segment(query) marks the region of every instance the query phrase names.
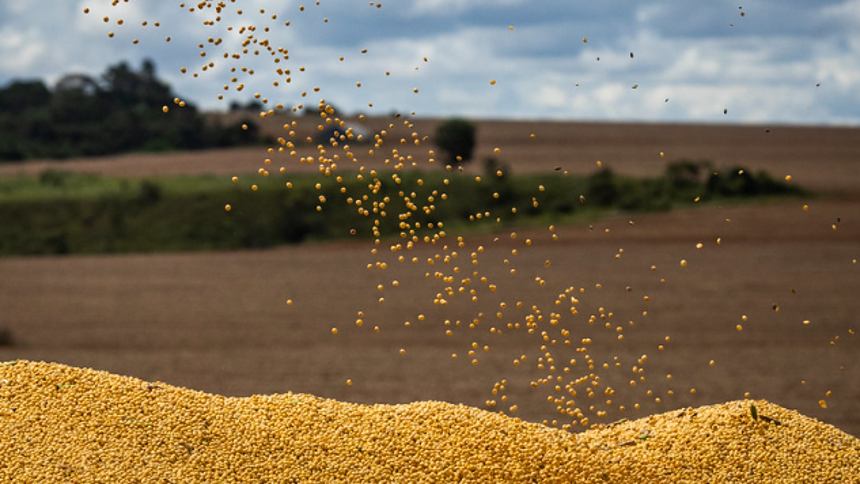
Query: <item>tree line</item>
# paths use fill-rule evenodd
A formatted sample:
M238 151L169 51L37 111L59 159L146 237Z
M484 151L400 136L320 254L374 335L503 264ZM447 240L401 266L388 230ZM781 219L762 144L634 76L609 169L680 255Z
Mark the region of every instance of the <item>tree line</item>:
M41 80L15 80L0 88L0 161L15 161L36 158L64 158L82 156L94 156L133 151L155 151L197 149L258 143L262 141L256 125L248 118L229 125L220 125L208 121L194 105L187 101L185 107L174 106L173 100L179 97L168 84L157 77L155 63L146 59L137 70L124 61L111 66L98 78L77 74L65 75L51 89ZM161 112L163 104L171 107L168 113ZM242 129L241 124L246 124L248 129Z

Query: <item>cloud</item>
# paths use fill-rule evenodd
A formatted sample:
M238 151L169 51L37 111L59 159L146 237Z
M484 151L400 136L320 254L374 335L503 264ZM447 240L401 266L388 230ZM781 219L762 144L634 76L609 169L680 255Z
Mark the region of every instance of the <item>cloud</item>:
M860 26L860 0L848 0L841 3L834 4L825 6L822 10L822 16L827 19L833 21L854 27Z
M12 29L5 27L0 30L0 71L15 72L26 72L33 67L36 62L44 55L47 49L46 43L36 30L26 30Z
M526 0L414 0L412 10L416 14L449 15L453 12L459 13L468 10L503 7L513 6L523 4Z
M741 7L723 0L692 5L686 0L600 1L542 0L539 7L524 0L417 0L413 2L384 2L383 9L344 0L329 0L300 11L293 2L244 1L243 23L270 24L272 43L290 50L292 66L307 65L306 72L295 72L291 89L272 87L271 62L267 56L246 56L240 61L220 61L199 79L179 73L179 67L200 67L198 42L221 35L228 51L238 50L239 34L200 25L207 13L190 14L171 2L129 2L122 13L96 1L41 0L37 9L29 1L0 3L0 83L11 78L41 76L52 80L70 70L98 73L109 63L153 57L165 78L182 94L211 109L224 106L215 99L219 94L245 101L254 91L277 101L315 103L314 94L303 98L300 92L320 88L320 95L352 111L414 111L424 115L464 114L486 116L691 121L860 123L860 15L860 0L762 0ZM231 67L255 69L242 93L222 90L233 75ZM103 9L88 17L79 13L85 4ZM141 27L141 20L160 20L161 28ZM123 29L114 24L119 15L127 19ZM237 18L233 5L222 15ZM116 39L108 40L107 30L117 31ZM101 22L101 15L111 15L111 23ZM174 37L170 44L163 42L166 35Z

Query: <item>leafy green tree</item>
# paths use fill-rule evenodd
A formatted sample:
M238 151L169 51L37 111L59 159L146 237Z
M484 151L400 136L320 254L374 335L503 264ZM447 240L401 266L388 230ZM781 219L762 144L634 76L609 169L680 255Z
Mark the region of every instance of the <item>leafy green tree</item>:
M49 103L51 99L51 93L43 82L39 80L33 81L28 81L14 81L0 91L0 111L7 113L19 113L28 109L33 109L42 107Z
M460 118L454 118L446 121L439 125L436 131L435 140L436 145L447 154L447 162L457 164L467 162L471 160L476 142L476 129L474 125L468 121Z
M245 119L248 130L242 130L239 123L227 126L209 124L192 103L187 101L184 108L175 107L167 113L162 112L161 106L181 97L174 93L168 84L158 79L154 63L146 59L137 71L125 62L111 66L97 79L78 74L63 76L52 91L40 81L15 81L0 89L0 161L20 160L30 158L63 158L75 156L89 156L131 151L150 151L200 148L254 143L261 141L256 125Z

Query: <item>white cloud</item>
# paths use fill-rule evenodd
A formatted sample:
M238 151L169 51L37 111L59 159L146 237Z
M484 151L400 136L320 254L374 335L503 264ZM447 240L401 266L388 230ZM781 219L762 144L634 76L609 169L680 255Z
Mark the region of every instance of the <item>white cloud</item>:
M114 6L106 2L94 2L90 0L78 0L77 6L69 20L73 22L75 28L78 32L87 33L95 30L99 31L118 30L117 21L121 20L128 25L135 25L147 19L142 5L138 2L121 2ZM86 15L82 13L85 8L89 9L90 13ZM107 23L101 22L104 17L110 18Z
M536 6L522 0L419 0L368 12L347 10L345 0L324 1L325 10L288 14L295 26L279 30L272 40L290 50L293 65L307 65L307 72L295 75L292 89L272 88L271 63L266 57L246 57L238 62L217 62L217 67L197 80L178 74L179 65L199 66L197 43L209 36L222 36L229 51L238 48L239 36L199 25L205 15L189 15L171 2L131 2L121 14L103 2L86 1L91 8L106 7L86 17L79 13L84 1L42 0L39 9L0 8L0 81L21 76L54 78L71 70L99 73L110 63L152 56L178 92L207 107L221 107L214 99L231 76L228 66L252 67L258 74L247 80L244 93L227 92L244 101L256 91L276 101L313 103L315 95L300 99L299 92L319 86L324 97L350 110L364 110L371 101L379 112L414 110L425 115L469 114L491 116L715 121L860 122L860 28L860 0L849 0L814 9L773 2L758 5L743 22L773 17L773 23L741 23L734 9L721 9L717 21L683 2L659 3L647 0L633 7L622 2L599 4L571 4L569 16L563 1L546 0L556 14L545 18ZM522 20L512 13L513 33L494 11L503 7L522 14ZM694 15L702 30L679 29L686 15ZM101 22L101 15L126 18L125 28ZM141 29L141 19L161 20L161 29ZM323 28L321 15L330 15L332 23ZM819 30L799 32L807 22ZM104 34L115 29L118 37L110 40ZM129 41L137 36L143 43L133 47ZM440 14L452 18L452 22L438 22ZM165 35L173 35L172 44L162 42ZM728 21L738 22L738 27L729 31ZM591 40L585 45L580 39L587 33ZM370 49L365 56L357 52L363 47ZM419 96L412 93L413 86L421 89ZM499 80L490 88L489 79ZM256 0L254 5L272 4Z
M0 29L0 70L18 75L26 75L28 72L48 49L47 43L37 30L29 29L21 31L7 27Z
M570 99L565 89L558 85L543 84L536 89L531 97L535 106L546 108L554 110L559 109L563 109L569 105ZM534 89L534 86L528 86L528 89Z
M860 27L860 0L846 0L839 4L827 6L822 9L822 16L838 22L846 23L855 27Z
M469 9L503 7L512 6L525 3L525 0L415 0L411 11L416 14L441 14L448 15L452 12L461 12Z

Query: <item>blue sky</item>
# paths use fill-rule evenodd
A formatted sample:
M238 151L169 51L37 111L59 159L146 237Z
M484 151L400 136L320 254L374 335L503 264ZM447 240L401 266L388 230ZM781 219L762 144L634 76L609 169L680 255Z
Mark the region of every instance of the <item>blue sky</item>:
M719 122L860 124L860 0L751 0L738 3L719 0L388 0L378 9L365 0L306 0L303 13L295 0L239 0L246 23L272 24L271 41L290 50L291 60L308 68L289 89L272 87L271 62L261 57L244 59L236 64L257 70L243 93L225 93L245 101L255 92L288 105L302 101L299 92L320 86L321 96L352 112L385 113L396 110L424 115L464 114L484 117ZM152 57L162 75L182 95L210 109L222 106L215 98L231 75L222 65L196 79L180 74L179 67L201 65L197 44L214 35L236 40L236 35L201 25L204 15L188 13L171 0L131 0L118 9L109 6L110 0L0 0L0 83L16 77L43 77L52 82L65 72L100 73L108 63ZM159 29L139 26L143 19L162 22ZM127 21L122 28L113 23L119 16ZM93 15L82 15L84 5L93 9ZM113 17L108 25L100 20L103 14ZM109 29L118 33L114 40L107 37Z

